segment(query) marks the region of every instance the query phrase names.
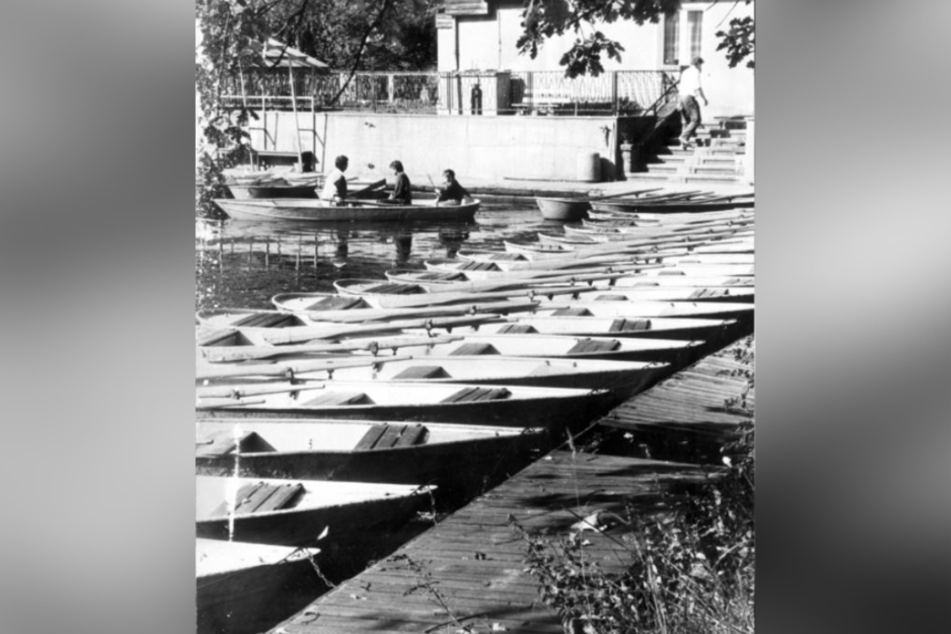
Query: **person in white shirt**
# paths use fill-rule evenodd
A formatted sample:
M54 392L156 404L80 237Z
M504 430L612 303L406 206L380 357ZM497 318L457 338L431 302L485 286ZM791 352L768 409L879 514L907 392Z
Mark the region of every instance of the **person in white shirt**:
M344 155L340 155L335 160L335 167L326 178L320 198L324 200L331 201L338 204L347 198L347 181L344 173L348 166L349 161L348 157Z
M695 133L701 122L701 114L700 107L697 101L697 97L702 98L705 106L709 104L701 85L701 68L704 61L699 55L692 60L692 65L684 69L680 77L679 88L680 102L679 106L683 120L683 129L679 141L684 149L690 149L690 139Z

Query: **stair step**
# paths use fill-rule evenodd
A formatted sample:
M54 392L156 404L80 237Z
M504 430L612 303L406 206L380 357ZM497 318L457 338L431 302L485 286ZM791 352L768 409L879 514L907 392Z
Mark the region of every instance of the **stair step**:
M736 168L709 167L703 166L698 166L691 168L690 172L694 174L711 175L736 175Z
M639 179L666 181L672 181L671 177L676 175L669 175L665 173L641 172L628 172L627 174L632 177Z
M648 164L647 167L649 172L654 173L678 173L681 166L675 165L653 164Z
M682 176L683 182L740 182L740 175L726 175L704 174L690 174Z

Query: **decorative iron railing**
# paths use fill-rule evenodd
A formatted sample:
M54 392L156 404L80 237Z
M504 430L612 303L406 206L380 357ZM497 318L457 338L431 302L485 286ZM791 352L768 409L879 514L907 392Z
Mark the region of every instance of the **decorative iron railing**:
M676 77L664 71L609 71L595 77L566 78L561 71L473 71L457 73L413 72L357 72L351 77L346 73L319 73L312 71L295 71L293 93L287 72L283 69L245 72L243 84L236 78L226 92L226 101L234 107L245 101L250 108L258 108L266 101L272 109L289 110L295 105L290 95L297 96L297 108L301 110L325 110L465 114L598 115L625 115L654 114L676 98Z

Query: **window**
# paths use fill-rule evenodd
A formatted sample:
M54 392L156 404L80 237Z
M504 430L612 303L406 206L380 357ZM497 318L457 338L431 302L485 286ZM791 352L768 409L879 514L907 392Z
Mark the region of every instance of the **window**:
M680 14L664 18L663 63L666 65L676 65L679 60L679 46Z
M690 47L689 60L701 55L701 36L703 11L688 11L687 16L688 29L690 36Z

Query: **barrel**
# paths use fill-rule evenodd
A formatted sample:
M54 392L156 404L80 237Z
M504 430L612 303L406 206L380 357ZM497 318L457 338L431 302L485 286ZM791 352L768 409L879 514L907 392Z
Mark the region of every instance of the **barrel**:
M600 162L600 156L598 152L582 152L577 156L576 171L577 180L584 182L599 182L601 178Z

